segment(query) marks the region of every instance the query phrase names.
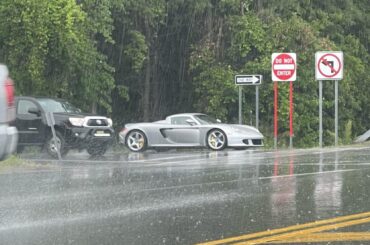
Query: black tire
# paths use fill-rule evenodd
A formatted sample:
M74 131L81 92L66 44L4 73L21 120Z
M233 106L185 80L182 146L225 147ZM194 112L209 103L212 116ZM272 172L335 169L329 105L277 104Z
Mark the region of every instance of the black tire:
M48 154L54 158L58 159L58 154L56 149L56 145L54 143L54 138L52 134L51 134L48 139L45 145L46 150ZM55 132L56 136L56 141L59 142L60 146L60 152L61 156L65 156L68 152L68 149L66 149L65 144L65 140L61 133L57 131Z
M142 152L146 150L147 148L147 138L144 132L143 132L139 130L133 130L129 132L126 137L125 144L130 151L135 152Z
M87 148L87 152L92 156L103 156L106 152L108 148L108 147L107 143L92 143L94 144L90 144Z
M210 148L211 150L218 151L223 150L227 145L227 137L225 133L222 130L218 129L212 129L207 135L206 139L206 143L209 149Z

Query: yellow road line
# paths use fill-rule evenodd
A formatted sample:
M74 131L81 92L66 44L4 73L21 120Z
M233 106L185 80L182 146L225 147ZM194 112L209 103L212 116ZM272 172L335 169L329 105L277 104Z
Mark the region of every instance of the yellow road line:
M370 232L347 232L343 233L318 233L308 234L305 236L301 236L294 238L285 240L281 240L272 242L269 242L269 244L291 243L316 243L342 241L340 242L359 241L370 241Z
M370 216L370 212L367 212L363 213L357 214L322 220L309 223L290 226L288 227L271 230L256 233L238 236L219 240L212 241L208 242L200 243L197 245L212 245L225 244L239 241L249 239L268 236L274 235L276 234L299 230L324 225L330 224L332 223L345 221L362 218Z
M298 237L302 235L307 235L311 233L315 233L323 231L339 229L340 228L352 226L366 223L370 223L370 217L366 217L368 218L352 220L344 222L321 226L292 232L266 237L261 238L242 242L238 243L233 243L233 245L240 245L261 244L268 243L274 241L284 240L289 239L294 237Z

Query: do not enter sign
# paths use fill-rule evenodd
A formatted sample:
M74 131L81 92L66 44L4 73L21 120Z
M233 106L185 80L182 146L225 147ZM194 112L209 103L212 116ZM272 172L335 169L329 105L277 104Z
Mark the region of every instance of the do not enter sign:
M296 79L296 53L273 53L272 56L272 80L275 81L295 81Z

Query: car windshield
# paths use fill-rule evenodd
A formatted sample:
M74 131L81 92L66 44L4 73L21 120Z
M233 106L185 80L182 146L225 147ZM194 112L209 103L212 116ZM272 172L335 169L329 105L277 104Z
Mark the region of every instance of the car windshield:
M214 118L207 115L195 115L194 117L203 125L214 124L218 123L218 121Z
M66 101L62 101L51 99L38 99L38 101L42 107L46 112L54 112L59 113L57 112L68 113L79 113L82 111L81 110Z

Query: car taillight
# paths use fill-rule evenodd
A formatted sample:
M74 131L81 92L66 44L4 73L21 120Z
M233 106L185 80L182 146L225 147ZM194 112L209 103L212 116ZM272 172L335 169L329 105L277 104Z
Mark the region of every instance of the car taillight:
M14 88L13 81L11 79L7 79L5 83L5 88L7 99L8 107L13 107L14 105Z

